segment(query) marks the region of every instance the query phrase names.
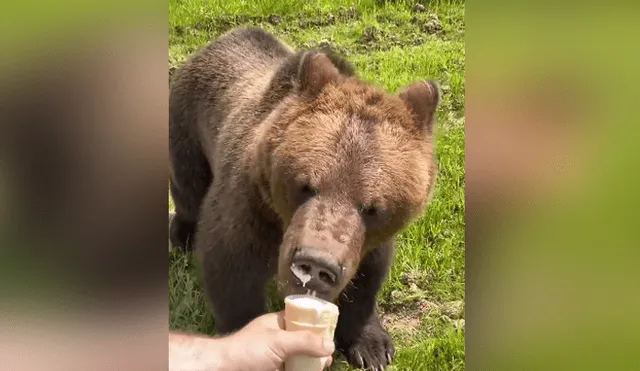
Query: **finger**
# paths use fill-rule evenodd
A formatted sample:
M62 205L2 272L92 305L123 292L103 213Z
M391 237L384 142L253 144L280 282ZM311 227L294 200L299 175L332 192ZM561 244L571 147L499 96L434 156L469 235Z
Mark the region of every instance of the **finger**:
M274 352L283 359L287 358L293 355L304 355L312 357L324 357L332 355L335 349L333 341L320 336L307 331L280 331L274 339Z

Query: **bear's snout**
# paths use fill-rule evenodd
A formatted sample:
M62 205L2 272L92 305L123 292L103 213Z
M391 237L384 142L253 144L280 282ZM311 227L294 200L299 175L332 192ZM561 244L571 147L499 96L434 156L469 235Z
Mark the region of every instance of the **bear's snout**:
M331 301L336 300L352 279L360 262L364 239L364 227L357 213L345 202L333 201L325 196L312 199L296 210L287 227L280 247L278 265L278 277L279 285L285 295L315 293L320 298Z
M297 249L292 259L291 272L297 278L302 287L317 293L319 296L330 296L340 285L342 281L344 268L330 256L321 253L316 249L310 246L302 246Z

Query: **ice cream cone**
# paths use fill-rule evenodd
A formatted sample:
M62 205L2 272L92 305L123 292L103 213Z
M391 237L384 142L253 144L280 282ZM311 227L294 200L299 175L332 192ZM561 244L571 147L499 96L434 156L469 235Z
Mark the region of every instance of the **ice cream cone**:
M335 330L337 323L339 312L338 307L334 304L310 295L293 295L285 298L285 330L292 331L306 330L329 339L333 340ZM321 371L324 367L326 359L303 356L295 356L287 360L285 364L285 371Z

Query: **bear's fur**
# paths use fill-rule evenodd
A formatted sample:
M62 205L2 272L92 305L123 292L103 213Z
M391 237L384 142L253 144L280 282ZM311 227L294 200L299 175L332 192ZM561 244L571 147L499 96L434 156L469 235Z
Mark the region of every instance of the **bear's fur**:
M391 362L395 349L375 310L375 299L391 265L395 235L422 212L431 194L436 176L433 132L434 118L439 99L438 87L432 81L417 81L393 96L357 78L351 64L329 51L318 50L297 52L259 28L243 28L230 31L201 50L176 71L170 94L170 186L176 209L170 228L171 244L187 250L195 248L202 264L205 290L211 302L217 331L222 334L237 330L266 311L265 283L276 273L284 295L307 292L290 269L294 255L304 251L323 264L341 269L317 295L335 302L341 307L335 342L352 366L383 368Z

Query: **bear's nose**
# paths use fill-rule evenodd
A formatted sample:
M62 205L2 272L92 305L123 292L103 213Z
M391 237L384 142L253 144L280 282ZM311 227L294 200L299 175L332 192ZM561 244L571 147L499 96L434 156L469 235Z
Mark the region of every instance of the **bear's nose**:
M314 254L312 248L306 248L302 247L297 251L292 260L291 271L301 282L303 287L318 293L327 293L332 291L338 286L341 279L341 269L337 264L318 254Z

